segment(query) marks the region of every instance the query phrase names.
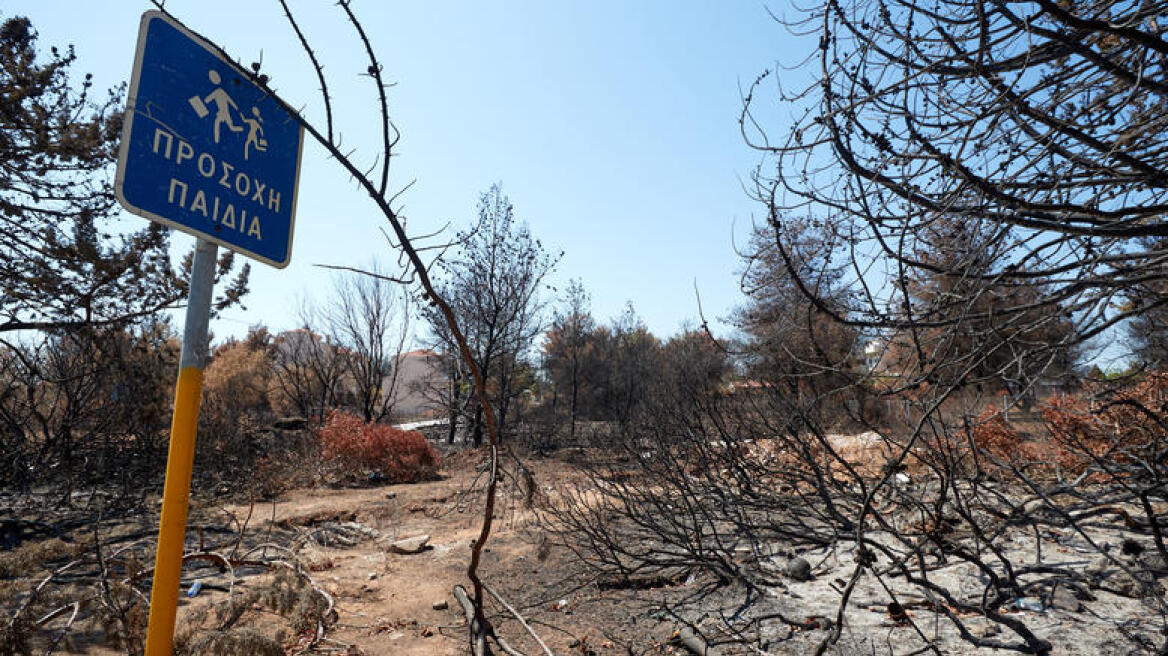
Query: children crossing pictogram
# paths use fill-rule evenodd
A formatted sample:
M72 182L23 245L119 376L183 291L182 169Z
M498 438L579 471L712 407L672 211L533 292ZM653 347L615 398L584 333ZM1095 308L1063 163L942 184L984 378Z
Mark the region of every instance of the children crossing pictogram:
M232 112L238 112L240 121L247 125L248 133L244 142L244 160L249 159L251 148L254 144L256 150L262 152L267 150L267 141L263 136L263 120L258 107L251 107L251 117L240 111L238 105L221 85L222 81L221 75L212 68L208 73L208 78L215 88L205 96L195 94L189 98L188 102L199 118L204 119L211 114L208 103L215 108L213 127L213 138L216 145L221 141L221 127L225 127L232 133L242 132L244 127L235 123Z
M263 137L262 119L258 108L252 106L252 113L255 118L243 116L242 121L248 125L248 135L245 142L244 151L244 158L248 159L250 146L254 144L257 151L263 152L267 150L267 141Z

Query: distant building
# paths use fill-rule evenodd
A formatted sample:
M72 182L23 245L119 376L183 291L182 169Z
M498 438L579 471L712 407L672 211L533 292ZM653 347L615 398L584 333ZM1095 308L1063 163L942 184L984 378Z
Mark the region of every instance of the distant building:
M873 375L886 374L889 364L888 359L890 340L882 336L876 336L868 339L863 343L862 356L863 373Z
M280 333L273 342L276 359L283 361L282 368L305 390L293 390L307 395L309 402L319 403L321 379L326 376L333 386L335 402L341 407L352 411L357 401L357 385L349 368L349 360L356 356L351 351L330 342L325 336L303 329L295 329ZM399 420L427 419L442 414L445 408L441 402L447 381L439 354L425 349L406 352L395 357L389 374L381 380L381 399L392 398L391 418ZM287 399L286 404L295 405L295 399ZM321 411L310 409L309 414Z
M443 370L441 356L433 350L422 349L403 353L397 357L395 369L396 376L391 375L383 381L383 391L393 395L393 416L404 419L417 419L441 415L445 410L440 400L443 387L448 383Z

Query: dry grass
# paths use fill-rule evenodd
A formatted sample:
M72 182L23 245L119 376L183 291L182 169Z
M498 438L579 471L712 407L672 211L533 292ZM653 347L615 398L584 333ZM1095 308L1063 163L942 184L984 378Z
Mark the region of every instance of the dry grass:
M10 579L29 576L46 568L49 563L58 562L78 557L88 549L85 543L68 542L56 537L42 541L25 542L10 551L0 552L0 579Z

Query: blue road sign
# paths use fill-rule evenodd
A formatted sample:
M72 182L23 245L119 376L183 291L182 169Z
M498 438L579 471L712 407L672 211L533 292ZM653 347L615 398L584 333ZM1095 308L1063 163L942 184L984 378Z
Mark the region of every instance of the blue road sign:
M129 211L221 245L277 267L285 267L290 260L303 132L301 124L233 63L221 57L211 46L158 11L149 11L142 18L122 137L115 188L117 198Z

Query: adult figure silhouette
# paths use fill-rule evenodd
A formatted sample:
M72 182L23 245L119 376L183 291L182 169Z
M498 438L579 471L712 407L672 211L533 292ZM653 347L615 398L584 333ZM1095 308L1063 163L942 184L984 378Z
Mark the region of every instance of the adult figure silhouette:
M243 127L235 124L231 115L232 110L238 111L238 106L226 91L220 86L221 78L218 72L212 69L208 73L209 80L216 86L204 99L206 103L215 106L216 111L213 129L214 142L219 143L220 139L220 128L223 124L232 132L241 132Z

